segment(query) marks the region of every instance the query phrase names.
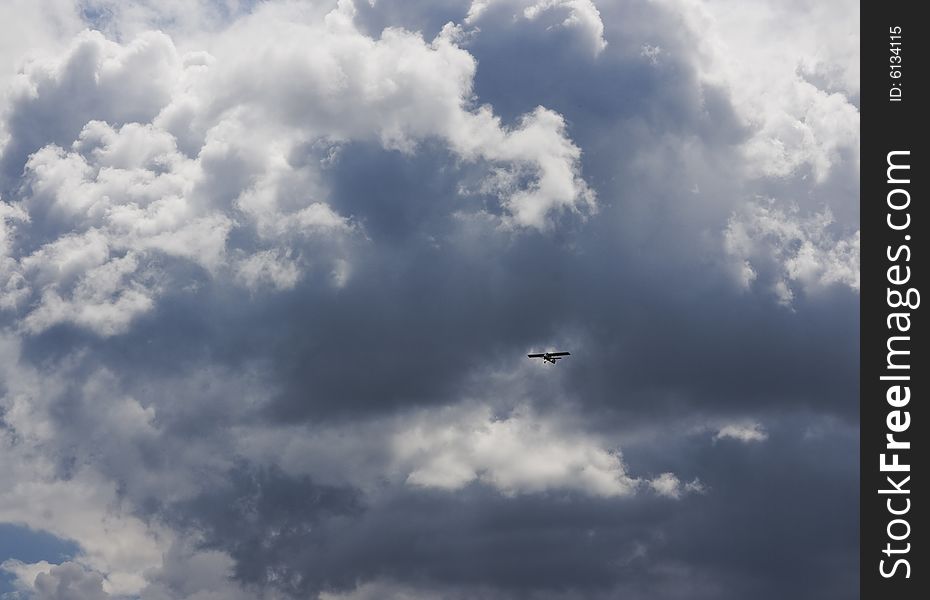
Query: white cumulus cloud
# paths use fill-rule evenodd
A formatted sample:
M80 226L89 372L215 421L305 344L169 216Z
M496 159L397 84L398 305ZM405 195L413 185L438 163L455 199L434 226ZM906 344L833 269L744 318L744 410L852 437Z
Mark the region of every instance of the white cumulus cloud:
M451 419L428 419L417 422L394 435L393 450L397 461L407 467L407 482L412 485L456 490L476 480L495 487L508 494L556 489L578 490L597 496L621 496L633 494L639 482L629 475L619 453L608 450L595 441L577 433L561 431L557 423L519 411L505 418L495 419L487 409Z
M500 224L503 228L549 230L555 216L566 211L584 216L595 210L595 195L580 175L581 150L569 139L564 117L542 105L506 125L489 105L477 105L472 94L477 61L457 43L456 29L447 27L432 41L404 29L388 28L373 38L356 27L353 3L341 2L327 14L288 3L263 5L208 41L205 49L181 54L168 34L147 32L121 45L92 30L80 33L63 53L31 59L13 82L4 121L10 136L2 148L2 165L8 174L23 170L21 198L3 203L0 267L0 308L22 311L24 331L36 333L65 322L107 336L125 332L137 317L155 308L166 278L164 257L196 264L212 277L229 278L248 288L291 289L312 264L347 275L352 261L336 246L311 261L299 249L308 240L351 236L360 230L349 218L332 210L321 176L345 142L377 142L387 151L414 153L427 140L441 140L460 160L484 165L488 174L481 191L497 196L503 211ZM311 147L324 153L317 161L299 157ZM10 242L17 236L32 241L23 247ZM346 276L334 275L334 285L346 285Z
M731 423L720 427L713 437L714 442L721 439L732 439L746 443L755 442L761 442L768 439L768 434L764 427L759 423L753 422L745 422L743 423Z
M685 493L704 493L706 490L705 486L696 478L690 482L683 483L676 475L670 472L665 472L647 482L650 488L658 495L673 499L680 499Z
M859 153L859 66L858 55L859 6L845 1L781 3L749 3L732 0L656 0L681 19L694 35L693 60L703 79L726 90L737 113L751 134L742 147L744 160L741 166L750 177L785 177L808 167L819 182L827 178L833 169L850 156L858 167ZM832 24L828 29L820 26L827 18ZM780 43L759 43L777 38Z
M777 298L780 303L790 307L798 287L812 294L831 285L843 285L859 291L859 255L860 237L858 229L849 235L835 229L831 211L827 207L817 213L803 215L796 206L788 209L781 208L772 201L764 202L748 202L744 208L731 216L724 234L724 248L731 262L733 272L742 287L747 289L754 285L765 285Z

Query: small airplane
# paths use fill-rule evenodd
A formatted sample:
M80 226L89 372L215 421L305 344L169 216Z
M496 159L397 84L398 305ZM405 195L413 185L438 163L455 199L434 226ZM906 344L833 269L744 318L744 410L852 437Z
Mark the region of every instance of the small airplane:
M541 358L548 363L555 365L557 363L555 362L565 356L570 356L570 352L548 352L544 353L529 354L527 356L530 358Z

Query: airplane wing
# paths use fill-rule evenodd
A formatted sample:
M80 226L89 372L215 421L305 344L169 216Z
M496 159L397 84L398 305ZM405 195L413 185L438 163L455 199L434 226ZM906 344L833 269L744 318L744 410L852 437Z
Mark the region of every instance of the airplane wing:
M569 356L571 352L553 352L547 354L552 357L565 356Z
M541 358L545 356L545 354L540 353L538 354L528 354L527 356L530 358Z

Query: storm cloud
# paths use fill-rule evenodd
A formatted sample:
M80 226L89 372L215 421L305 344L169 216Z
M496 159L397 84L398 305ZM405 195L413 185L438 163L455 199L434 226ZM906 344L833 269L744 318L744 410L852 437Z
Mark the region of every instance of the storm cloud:
M274 599L459 598L850 598L858 593L858 6L847 2L751 4L731 2L546 0L129 2L50 0L6 3L0 13L0 397L0 523L63 540L71 555L0 555L10 598ZM571 350L556 367L526 359L528 351Z

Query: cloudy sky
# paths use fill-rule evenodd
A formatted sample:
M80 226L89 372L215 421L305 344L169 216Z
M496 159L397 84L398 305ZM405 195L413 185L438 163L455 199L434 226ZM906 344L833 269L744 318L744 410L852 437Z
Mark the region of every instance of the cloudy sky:
M3 0L0 4L0 597L8 600L275 600L836 599L858 597L859 11L857 2L698 0L135 0ZM571 350L556 368L526 358L527 351Z

